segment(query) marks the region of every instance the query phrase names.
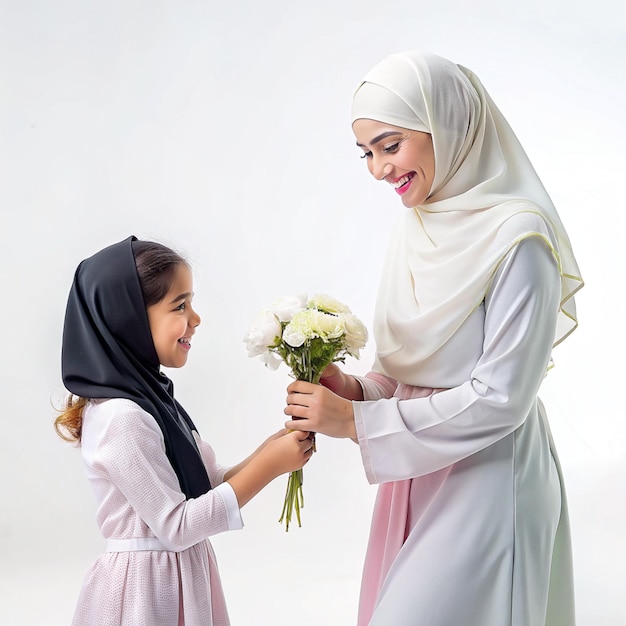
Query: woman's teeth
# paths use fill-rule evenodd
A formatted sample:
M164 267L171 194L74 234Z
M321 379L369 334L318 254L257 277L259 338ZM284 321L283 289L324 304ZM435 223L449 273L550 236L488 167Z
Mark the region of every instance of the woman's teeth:
M403 186L411 180L413 176L413 174L408 174L391 183L394 188L397 189Z

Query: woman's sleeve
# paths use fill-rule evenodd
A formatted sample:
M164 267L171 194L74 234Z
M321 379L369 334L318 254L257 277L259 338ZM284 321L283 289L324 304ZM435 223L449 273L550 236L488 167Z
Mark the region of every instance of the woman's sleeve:
M376 400L384 398L391 398L394 394L398 385L397 381L385 375L372 371L363 377L359 376L354 377L360 384L363 391L363 396L364 400Z
M166 455L164 441L158 425L152 417L138 406L128 402L120 406L105 422L92 458L92 467L94 471L105 477L116 486L139 516L167 549L180 552L211 536L224 531L243 528L243 523L235 495L229 483L222 483L201 496L187 500L180 488L178 479Z
M369 483L380 483L420 476L442 469L483 449L511 433L522 424L534 404L538 390L547 370L554 338L560 291L560 278L555 258L545 243L536 236L521 241L507 256L495 276L485 302L485 316L483 352L469 379L460 386L435 393L428 397L406 400L395 398L353 403L359 444Z

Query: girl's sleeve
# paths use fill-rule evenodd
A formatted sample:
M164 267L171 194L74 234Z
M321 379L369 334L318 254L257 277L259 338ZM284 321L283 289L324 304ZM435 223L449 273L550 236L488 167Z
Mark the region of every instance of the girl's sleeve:
M102 420L102 430L91 460L92 469L113 483L136 512L168 550L181 551L211 536L224 531L243 528L243 523L235 494L230 484L221 482L208 492L196 498L187 500L180 488L178 479L166 455L163 437L156 421L140 407L130 402L122 402L106 420ZM205 446L203 452L208 453Z
M394 398L365 402L353 402L358 439L365 470L370 483L379 483L416 477L436 471L468 457L510 434L524 422L532 407L548 366L553 342L560 295L560 277L555 258L545 243L536 236L521 241L507 256L495 276L486 298L483 352L472 372L470 379L459 386L435 393L428 397L405 400Z
M198 433L194 430L193 434L212 486L215 487L223 483L225 475L230 468L218 464L214 450L208 443L202 440Z

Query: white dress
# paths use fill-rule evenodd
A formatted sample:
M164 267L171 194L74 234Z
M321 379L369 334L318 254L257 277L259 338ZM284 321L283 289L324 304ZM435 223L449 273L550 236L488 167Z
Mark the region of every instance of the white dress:
M368 481L379 484L362 584L359 625L381 626L573 626L575 620L568 515L561 473L544 410L536 395L549 365L560 292L560 279L553 255L539 237L524 239L503 261L483 303L460 329L429 361L422 387L409 387L375 373L361 379L366 401L354 403L359 445Z
M73 626L177 626L228 626L229 621L214 553L207 537L221 532L241 528L243 524L234 491L223 479L226 469L218 465L212 449L195 434L213 489L198 498L186 500L165 451L163 436L155 420L134 402L124 399L92 400L84 410L81 448L88 478L93 488L98 505L96 519L108 548L97 559L85 577L74 616Z

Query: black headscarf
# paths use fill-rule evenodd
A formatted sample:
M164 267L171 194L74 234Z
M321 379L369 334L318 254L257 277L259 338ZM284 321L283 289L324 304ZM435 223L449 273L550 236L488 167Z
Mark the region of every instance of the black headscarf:
M153 341L135 262L133 249L142 244L132 236L102 250L80 263L75 274L66 309L62 346L62 373L64 385L72 394L85 398L125 398L135 402L154 417L164 436L166 453L179 480L181 489L187 498L197 497L211 489L210 481L191 432L195 427L189 416L174 398L172 381L162 373Z

